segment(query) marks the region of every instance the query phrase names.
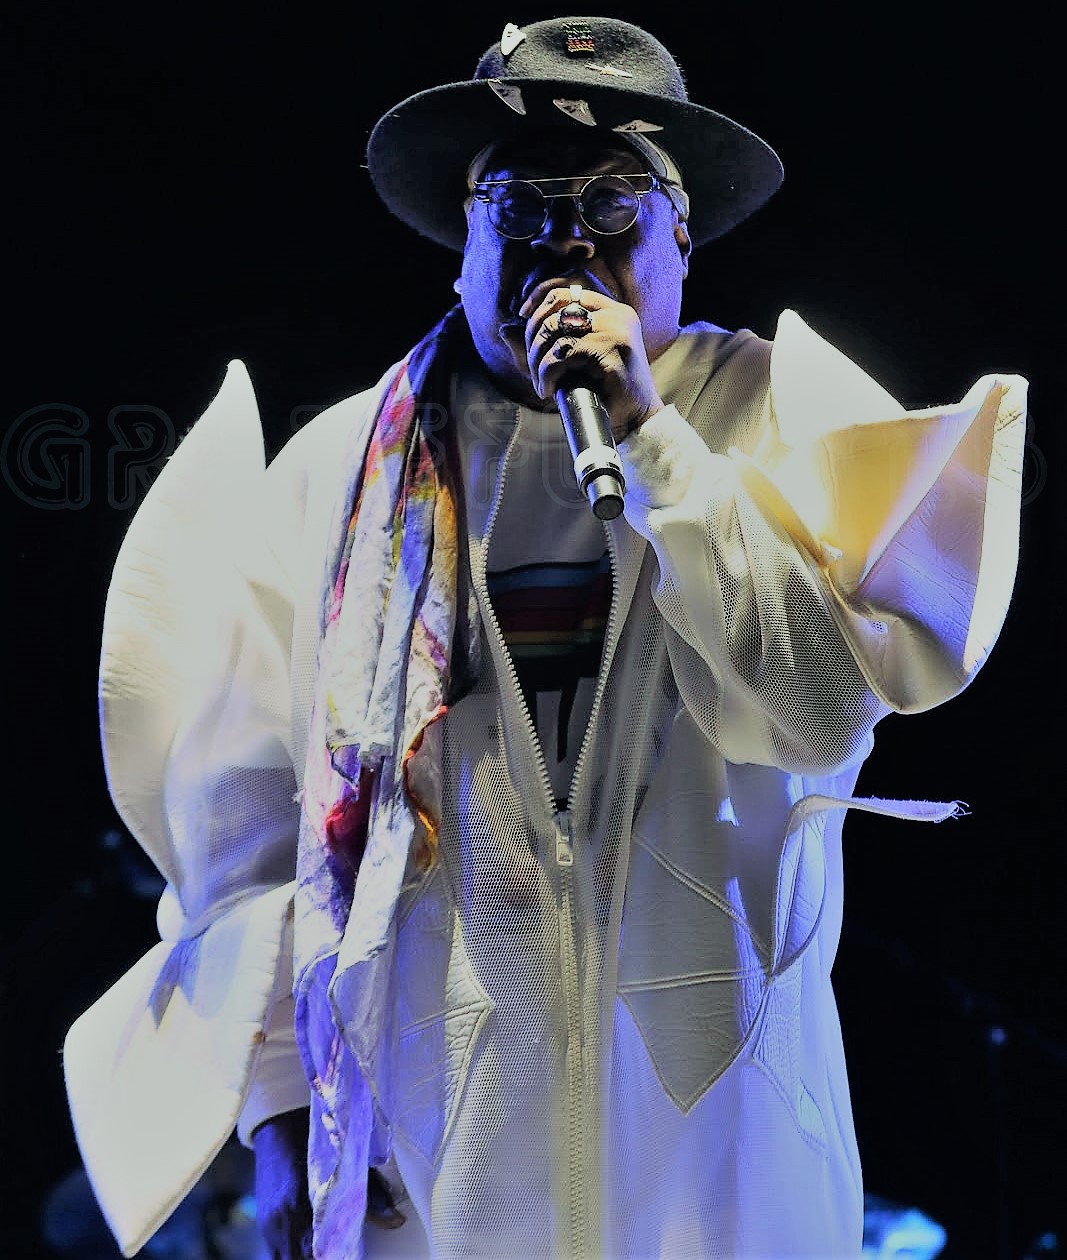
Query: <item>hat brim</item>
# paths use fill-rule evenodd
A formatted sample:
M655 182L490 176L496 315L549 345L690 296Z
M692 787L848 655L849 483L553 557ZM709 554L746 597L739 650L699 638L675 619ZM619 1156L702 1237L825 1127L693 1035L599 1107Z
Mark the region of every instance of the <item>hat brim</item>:
M525 113L520 115L497 96L487 80L473 80L431 88L411 96L384 115L370 132L366 162L374 187L390 212L422 235L450 249L462 251L466 237L465 203L469 163L486 145L522 139L545 127L573 126L593 133L595 128L572 119L552 102L557 98L585 100L599 132L607 137L637 120L651 128L646 135L667 150L679 166L690 201L689 234L695 247L723 235L760 208L782 184L783 166L775 151L755 134L729 118L706 107L618 87L577 84L573 81L514 79L506 82L520 89Z

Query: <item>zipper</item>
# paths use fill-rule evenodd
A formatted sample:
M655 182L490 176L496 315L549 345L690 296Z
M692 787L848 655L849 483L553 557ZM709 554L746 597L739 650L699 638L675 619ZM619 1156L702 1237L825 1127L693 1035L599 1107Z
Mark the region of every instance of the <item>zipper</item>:
M616 539L606 522L603 527L608 546L612 575L612 596L603 644L600 668L590 715L595 715L598 711L606 685L607 671L605 664L608 658L609 647L613 650L616 636L619 578L619 563ZM589 721L575 763L568 795L568 811L573 806L582 770L588 754L594 722Z
M488 550L502 501L507 468L517 443L521 419L516 408L516 426L505 450L497 477L496 495L486 523L482 544L482 559L478 573L472 576L487 616L488 627L504 657L513 687L513 695L517 695L531 744L535 753L538 775L542 788L543 800L550 812L555 813L555 799L550 777L535 725L522 694L516 669L509 653L489 595L486 575Z
M568 1195L568 1239L564 1254L571 1260L580 1260L586 1253L586 1196L583 1085L584 1043L581 998L574 915L572 814L569 808L557 811L550 775L535 724L523 696L517 674L489 596L486 572L489 546L502 501L507 471L518 437L521 419L516 411L517 424L502 459L497 482L497 492L486 523L482 546L482 561L477 574L472 575L486 614L487 629L501 650L511 678L513 696L517 696L534 753L545 806L554 819L556 867L559 873L559 911L560 957L565 1023L565 1085L567 1097ZM568 805L577 779L577 772L590 737L587 729L571 781ZM616 600L613 596L608 628L613 624ZM596 694L598 700L604 683L603 667ZM613 567L615 563L615 551L609 535Z
M493 506L486 521L479 572L472 575L486 614L486 630L493 636L507 665L511 681L511 696L517 697L533 751L544 802L553 818L559 893L558 927L564 1021L564 1084L567 1094L567 1172L568 1220L567 1260L580 1260L588 1254L588 1188L586 1182L585 1065L586 1052L574 903L574 840L571 808L581 772L590 752L593 722L586 728L568 789L567 808L557 810L552 781L534 720L519 684L519 676L501 632L485 575L490 543L504 496L504 485L522 421L518 422L501 459ZM608 612L603 655L591 712L596 713L607 684L607 670L603 667L609 646L615 644L619 619L619 549L607 523L603 527L611 559L612 587L611 608Z
M570 868L573 864L573 838L571 826L571 815L569 810L562 810L557 812L555 816L556 834L556 863L561 868Z
M587 1255L588 1209L585 1163L586 1129L584 1118L585 1042L574 918L573 889L573 845L572 812L583 767L588 755L594 722L590 721L585 732L568 789L568 807L555 813L556 862L560 877L560 949L566 1023L565 1069L567 1098L569 1229L568 1260L579 1260ZM610 555L613 580L611 601L600 668L591 713L597 713L606 686L608 649L613 648L617 634L619 567L617 544L606 523L604 529Z
M560 902L559 921L561 972L565 1020L565 1083L567 1099L567 1140L568 1154L567 1185L569 1212L569 1236L566 1254L570 1260L578 1260L586 1254L585 1238L587 1214L585 1165L584 1084L584 1042L577 944L575 937L573 893L573 836L570 810L564 809L555 813L557 867L560 873Z
M525 702L514 664L508 651L489 596L486 574L488 550L502 501L507 468L517 441L521 420L516 409L516 426L505 450L498 475L496 495L486 523L482 546L483 555L479 573L472 575L483 605L488 614L489 627L506 662L514 693L518 695L520 707L535 755L544 801L556 817L555 797L536 726ZM615 537L605 522L603 526L608 547L613 578L611 603L606 627L601 663L591 711L595 714L602 699L606 684L607 671L604 667L609 645L614 646L618 616L618 553ZM593 722L589 722L584 734L568 790L567 815L569 820L575 797L575 790L590 747ZM573 848L569 845L569 858L561 859L557 836L557 864L561 866L573 862Z

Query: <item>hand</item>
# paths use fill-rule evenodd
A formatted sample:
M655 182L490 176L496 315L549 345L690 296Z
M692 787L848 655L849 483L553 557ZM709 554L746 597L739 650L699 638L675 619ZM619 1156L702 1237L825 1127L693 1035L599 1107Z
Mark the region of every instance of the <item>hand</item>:
M367 1221L381 1228L390 1229L398 1228L404 1224L407 1218L396 1206L391 1188L383 1175L376 1168L372 1167L368 1169L367 1199Z
M266 1245L268 1260L312 1260L312 1213L308 1188L307 1160L308 1156L309 1111L305 1109L281 1114L261 1124L251 1136L255 1162L255 1192L257 1227Z
M572 301L570 288L550 283L536 287L518 312L526 320L525 345L533 386L542 399L551 398L567 374L574 373L595 388L609 416L616 442L622 440L664 406L654 383L643 340L640 322L633 308L589 288L582 288L581 304L592 314L592 330L579 336L559 332L559 312Z
M312 1213L308 1190L307 1161L309 1124L309 1111L301 1110L282 1114L261 1124L252 1135L255 1164L255 1193L258 1229L265 1243L270 1260L312 1260ZM388 1183L376 1168L368 1168L367 1221L381 1228L393 1229L405 1224L406 1216L397 1209Z

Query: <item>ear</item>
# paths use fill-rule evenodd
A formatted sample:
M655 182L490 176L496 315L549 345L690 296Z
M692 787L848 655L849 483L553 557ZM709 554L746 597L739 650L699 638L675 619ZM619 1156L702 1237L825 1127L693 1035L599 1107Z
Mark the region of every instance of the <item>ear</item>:
M682 271L683 277L688 276L689 262L689 256L692 250L692 245L689 235L687 225L683 220L678 219L674 226L674 235L679 251L682 263Z

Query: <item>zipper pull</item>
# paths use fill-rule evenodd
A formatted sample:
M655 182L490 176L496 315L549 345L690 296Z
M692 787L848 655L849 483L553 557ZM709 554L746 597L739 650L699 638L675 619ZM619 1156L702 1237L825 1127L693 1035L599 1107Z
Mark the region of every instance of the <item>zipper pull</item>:
M573 840L571 826L571 815L569 810L560 810L555 814L556 836L556 855L557 865L561 867L571 867L573 863Z

